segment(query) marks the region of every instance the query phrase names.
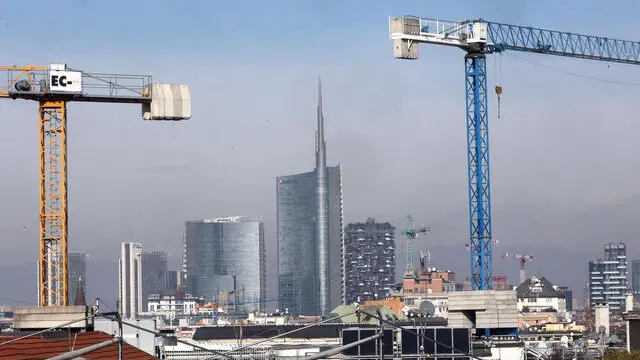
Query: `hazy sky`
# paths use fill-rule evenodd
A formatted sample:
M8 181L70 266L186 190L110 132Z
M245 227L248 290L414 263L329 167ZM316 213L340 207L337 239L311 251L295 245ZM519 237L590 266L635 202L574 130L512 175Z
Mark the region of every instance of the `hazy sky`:
M640 8L638 1L443 1L125 1L95 2L58 0L54 6L45 1L26 10L16 2L4 4L0 25L0 65L66 63L88 72L152 74L155 81L189 83L193 97L193 118L185 122L143 122L138 105L69 104L69 215L71 250L88 252L92 261L116 263L120 242L131 239L150 249L167 250L178 264L184 220L235 215L260 215L264 218L269 252L269 287L275 286L275 176L311 170L314 164L316 77L322 74L329 164L343 164L345 222L360 221L371 215L398 223L405 214L412 214L418 223L430 223L433 232L419 247L450 248L460 252L455 264L439 264L468 273L468 203L464 100L463 53L458 49L422 46L420 61L394 61L388 33L388 17L408 14L452 20L475 18L633 40L638 33L637 14ZM536 267L544 270L552 252L600 254L604 240L626 241L632 257L638 255L637 234L639 184L637 95L640 84L640 70L628 66L518 53L491 56L488 63L489 87L503 86L501 118L496 117L497 100L493 91L490 98L493 224L494 237L502 241L494 259L504 265L500 252L527 249L536 256ZM34 270L23 279L33 283L33 295L13 295L22 300L35 300L38 235L38 138L36 102L0 100L4 140L0 144L0 167L4 169L0 194L0 262L4 267L32 263ZM587 258L570 263L573 285L585 282ZM2 283L2 297L11 298L13 283ZM517 263L503 267L516 280Z

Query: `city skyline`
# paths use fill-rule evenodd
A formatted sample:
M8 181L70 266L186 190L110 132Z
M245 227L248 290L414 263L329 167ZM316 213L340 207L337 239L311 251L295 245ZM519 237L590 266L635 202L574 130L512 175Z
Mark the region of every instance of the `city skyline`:
M77 22L62 25L74 49L53 49L44 56L36 50L47 46L45 39L10 22L5 28L7 45L6 63L45 64L56 59L89 71L150 72L155 77L193 83L194 104L211 104L212 113L200 112L188 123L172 127L150 127L138 120L137 109L123 106L89 108L75 103L70 127L70 248L93 254L89 266L91 282L115 283L118 250L112 239L136 239L173 254L180 253L183 220L239 214L263 214L270 273L277 269L273 177L307 167L313 147L308 125L314 114L316 73L324 74L326 111L338 120L326 130L331 142L328 164L339 159L345 171L345 221L352 222L371 215L390 220L408 213L428 221L434 230L428 241L415 246L446 249L458 274L465 274L467 253L457 249L467 242L467 205L464 124L462 116L460 52L452 48L411 64L392 61L386 17L397 14L440 15L454 20L480 16L493 20L563 29L581 29L591 22L590 12L617 19L601 24L601 34L614 37L633 32L634 23L629 14L606 4L569 2L576 10L571 18L559 19L528 5L529 12L511 3L468 2L450 6L435 4L427 11L419 1L406 1L392 4L370 3L365 13L355 5L328 4L327 10L317 11L308 4L288 4L292 10L306 15L292 21L311 32L297 57L284 56L283 45L299 37L272 24L286 18L280 4L274 7L259 4L247 14L239 5L202 5L203 11L190 15L200 19L187 27L200 28L206 14L223 12L221 28L227 28L235 13L250 17L263 27L269 38L252 48L238 46L238 40L221 39L216 48L174 39L184 51L148 61L159 41L142 42L131 35L140 24L123 17L115 30L106 19L97 19L91 14L114 11L102 4L89 4L77 9ZM563 73L568 72L611 80L638 81L629 67L550 59L524 54L506 55L492 59L487 66L503 68L488 80L491 90L500 78L504 87L501 119L496 118L496 96L490 97L492 178L494 237L514 251L533 243L538 245L531 271L555 265L560 253L579 251L584 258L595 258L605 238L626 242L630 259L640 254L631 220L639 213L634 133L637 123L627 120L634 104L627 87ZM38 252L37 196L34 173L39 163L34 147L38 140L32 128L36 117L34 105L17 101L2 108L2 117L25 120L7 122L8 141L0 146L1 164L11 170L1 194L7 206L1 207L3 227L5 245L0 260L5 274L21 274L18 281L2 277L17 301L33 301L30 270ZM560 271L552 281L580 288L587 280L585 270L572 277ZM496 271L517 279L517 268L495 260ZM46 21L54 10L34 9L33 22ZM88 286L90 296L105 298L113 290ZM201 63L211 63L224 71L202 71ZM126 60L112 58L123 47L131 56ZM590 159L581 156L581 149L596 146ZM152 7L148 9L161 21L172 21ZM247 40L249 31L242 28L236 36ZM141 5L122 5L135 14ZM592 168L603 169L592 176L583 177ZM569 266L584 269L579 258ZM169 7L177 14L186 14L186 9ZM74 4L62 0L60 8L70 8ZM179 62L185 70L177 74L173 71ZM216 29L200 29L206 34L216 35ZM576 96L568 100L559 95L570 92ZM338 41L327 29L343 34ZM269 279L270 288L278 283L275 275ZM358 60L343 55L355 50ZM20 10L10 3L6 13ZM543 1L538 9L554 5ZM638 6L626 1L630 10Z

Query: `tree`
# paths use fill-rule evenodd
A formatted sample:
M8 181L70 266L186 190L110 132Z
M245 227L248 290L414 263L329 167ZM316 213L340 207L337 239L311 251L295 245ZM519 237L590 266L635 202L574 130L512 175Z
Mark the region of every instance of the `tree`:
M638 351L634 351L630 353L625 352L627 351L608 350L605 354L605 360L640 360L640 352Z

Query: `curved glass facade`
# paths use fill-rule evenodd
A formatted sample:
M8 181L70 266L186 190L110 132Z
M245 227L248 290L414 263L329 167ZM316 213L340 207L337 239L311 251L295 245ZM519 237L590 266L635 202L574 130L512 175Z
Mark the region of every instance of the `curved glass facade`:
M277 215L279 287L279 306L282 311L287 310L292 314L309 315L321 314L321 308L317 266L318 258L316 235L317 196L316 191L317 178L315 171L294 175L277 177ZM343 276L344 272L342 185L341 166L327 167L328 173L328 238L329 305L331 309L343 303L344 289Z
M214 289L227 293L235 290L238 303L238 309L250 312L264 310L266 301L266 265L263 222L239 217L205 220L186 222L185 247L185 255L187 278L187 291L195 296L201 296L207 299L217 298L220 293L212 293ZM228 280L235 277L235 289L233 281Z
M279 304L281 311L287 311L293 314L314 315L318 313L317 285L317 255L315 218L316 214L316 172L309 172L295 175L281 177L277 179L277 217L279 280Z

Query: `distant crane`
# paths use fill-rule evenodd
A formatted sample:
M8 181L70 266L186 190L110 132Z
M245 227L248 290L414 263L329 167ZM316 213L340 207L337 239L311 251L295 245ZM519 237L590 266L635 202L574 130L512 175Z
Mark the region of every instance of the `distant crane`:
M0 66L0 71L6 72L8 80L0 91L0 99L21 99L39 102L39 172L40 194L40 237L38 275L38 306L69 306L68 281L68 243L67 158L67 102L129 103L141 105L143 120L183 120L191 118L191 100L188 85L153 84L149 75L138 75L90 73L68 68L66 64L52 64L41 66Z
M525 263L531 261L535 258L534 257L530 255L525 255L510 253L505 253L504 252L503 257L504 258L516 259L520 261L520 284L521 284L526 280L525 271Z
M464 51L465 105L466 109L465 120L468 166L469 225L471 250L470 257L472 290L492 289L492 233L490 188L488 92L486 64L486 55L510 51L516 51L635 65L640 65L640 42L628 41L609 38L492 22L481 19L458 21L452 21L422 18L413 16L391 17L389 23L390 38L393 42L395 58L416 60L419 56L419 44L423 43L443 46L456 47ZM495 90L500 105L501 86L496 86Z
M405 229L399 230L401 234L407 238L407 261L405 273L405 276L415 276L415 269L413 263L413 243L416 238L422 235L427 235L430 231L430 226L425 226L414 230L413 219L409 214L406 218L407 225Z

